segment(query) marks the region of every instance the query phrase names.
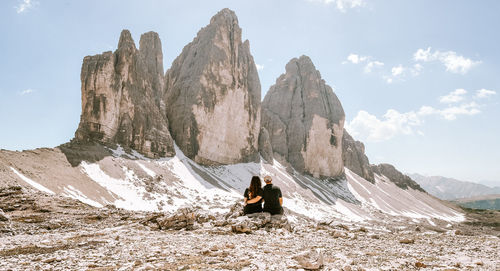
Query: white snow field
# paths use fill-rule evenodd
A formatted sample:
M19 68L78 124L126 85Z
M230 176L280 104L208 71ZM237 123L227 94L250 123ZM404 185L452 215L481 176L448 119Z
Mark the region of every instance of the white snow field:
M374 185L345 168L345 179L337 180L322 180L300 174L282 165L276 159L272 165L266 162L207 167L199 165L185 156L180 149L176 147L176 157L153 160L145 158L135 153L128 155L119 147L111 152L114 154L94 163L82 161L79 166L73 168L68 164L58 172L48 173L38 167L19 162L19 166L11 162L11 169L20 184L27 184L43 192L54 193L73 198L96 207L100 207L111 204L124 209L142 211L165 211L172 212L182 207L197 206L215 213L221 213L227 211L229 207L242 198L243 193L253 175L272 176L274 184L282 189L284 200L284 206L292 217L296 215L304 216L317 220L330 220L361 221L391 219L397 221L402 217L409 218L416 222L427 222L433 226L433 218L453 222L464 221L464 215L441 201L427 194L410 188L405 190L398 187L386 177L377 175ZM19 172L32 172L29 178Z

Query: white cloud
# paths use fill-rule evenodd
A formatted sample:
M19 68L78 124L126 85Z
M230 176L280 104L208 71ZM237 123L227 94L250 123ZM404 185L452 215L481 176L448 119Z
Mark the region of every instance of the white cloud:
M465 100L464 95L468 93L467 92L465 89L457 89L447 94L449 95L441 96L439 99L440 102L449 104L451 103L455 103Z
M258 71L260 71L264 69L264 65L260 65L256 63L257 64L255 64Z
M475 115L481 113L479 107L481 106L474 102L466 103L456 106L450 106L442 109L438 109L428 106L422 106L418 112L418 116L424 116L437 115L441 117L446 120L456 120L458 115Z
M371 73L374 68L378 68L384 66L384 63L379 61L370 61L365 65L364 70L364 72L367 73Z
M38 2L31 0L22 0L20 4L16 7L15 7L18 14L28 11L28 10L33 8L34 6L38 4Z
M391 70L392 76L396 77L397 76L402 75L405 69L402 65L400 65L393 67Z
M335 4L336 8L340 11L342 12L346 12L348 10L346 9L351 9L365 6L365 1L363 0L309 0L307 1L314 2L319 2L325 4Z
M471 116L481 113L480 108L482 106L474 102L466 102L458 105L449 106L442 108L435 108L427 105L421 106L418 111L410 111L405 113L401 113L394 109L390 109L380 118L363 110L359 111L357 115L351 121L346 123L345 127L348 132L355 137L368 142L377 142L389 140L399 135L407 135L416 134L424 136L423 132L417 128L424 123L424 119L432 116L436 116L449 121L455 120L461 115L467 115ZM451 93L456 93L460 95L467 92L461 88Z
M422 71L424 67L421 64L417 63L415 64L414 64L412 68L410 70L413 76L419 76Z
M412 134L414 131L413 127L421 125L421 121L416 113L412 111L407 113L400 113L393 109L389 109L380 120L376 116L372 115L365 111L361 110L352 121L346 124L346 128L352 136L370 142L376 142L385 141L401 134Z
M439 112L439 110L437 110L430 106L422 106L419 110L417 114L421 116L425 116L435 114Z
M365 61L370 57L364 56L362 56L355 54L352 53L348 55L347 60L348 61L344 61L343 64L350 62L354 64L357 64Z
M30 88L31 89L26 89L18 93L21 95L27 95L32 93L36 91L35 90Z
M486 98L491 96L496 95L496 91L484 89L479 89L481 90L477 90L476 93L475 98L479 98L478 99L482 98Z
M443 52L437 51L431 52L431 47L428 47L426 50L422 49L418 49L414 54L414 60L417 61L428 62L435 61L439 61L445 66L447 71L454 73L464 74L474 67L481 63L481 61L475 61L460 55L453 51L449 51Z
M459 106L450 107L440 110L439 113L444 119L449 120L454 120L456 119L458 115L475 115L480 113L481 112L479 109L479 105L474 102L472 102L467 104L463 104Z
M364 0L337 0L335 1L337 9L341 11L342 12L346 12L346 10L350 8L350 9L364 6L365 4ZM326 1L332 1L330 0L323 0Z

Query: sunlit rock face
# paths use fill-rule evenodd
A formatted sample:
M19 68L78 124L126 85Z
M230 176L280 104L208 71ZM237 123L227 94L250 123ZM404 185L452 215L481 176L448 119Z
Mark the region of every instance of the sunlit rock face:
M81 73L82 108L80 123L75 135L76 141L120 144L124 147L134 149L148 157L156 157L171 156L175 154L172 137L169 132L167 119L161 112L161 107L165 107L160 98L163 92L163 71L161 43L157 33L151 32L146 33L141 36L140 49L137 49L129 31L124 29L121 34L117 50L93 56L84 57Z
M373 170L369 162L368 158L365 154L365 147L363 143L359 141L354 140L348 132L344 130L343 137L343 158L344 166L363 178L373 183L375 182Z
M170 123L170 131L180 149L189 157L201 164L208 165L229 164L254 161L258 161L258 141L260 129L260 114L261 92L260 83L255 63L251 55L248 41L242 42L241 37L241 31L235 13L228 9L223 9L211 18L210 24L200 30L192 42L185 46L181 54L177 57L168 71L165 78L165 95L166 113Z
M262 106L262 119L261 126L268 130L274 156L287 161L299 172L307 173L317 177L335 177L343 174L342 139L345 116L342 106L340 102L330 86L326 84L308 56L292 59L286 66L286 72L279 77L265 96Z

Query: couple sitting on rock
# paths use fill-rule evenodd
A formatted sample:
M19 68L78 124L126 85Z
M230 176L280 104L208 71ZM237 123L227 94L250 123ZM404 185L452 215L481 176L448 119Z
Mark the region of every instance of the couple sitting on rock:
M245 190L244 195L244 204L245 202L244 211L245 215L254 213L267 212L272 215L283 214L283 210L282 206L283 202L282 195L280 188L272 184L272 178L269 176L263 177L266 184L262 189L261 184L261 179L257 176L253 176L251 180L250 187ZM262 209L262 202L264 202L264 206Z

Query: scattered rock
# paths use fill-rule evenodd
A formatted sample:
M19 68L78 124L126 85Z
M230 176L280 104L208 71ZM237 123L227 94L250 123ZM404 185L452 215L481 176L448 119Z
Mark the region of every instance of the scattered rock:
M427 266L427 265L421 262L416 262L415 265L415 267L420 268L426 268Z
M311 250L304 252L297 255L292 258L297 261L301 268L308 270L317 270L323 267L324 263L323 254L321 251L317 250Z
M9 221L9 217L4 213L2 209L0 209L0 221Z
M196 221L196 212L189 208L184 208L178 210L173 214L167 217L161 217L156 219L157 222L161 230L166 229L180 230L181 229L192 230Z
M403 238L405 239L401 239L399 242L403 244L414 244L415 242L415 240L413 239Z

